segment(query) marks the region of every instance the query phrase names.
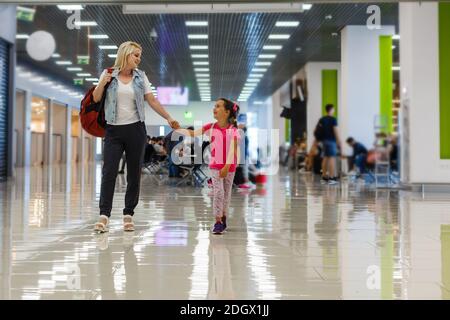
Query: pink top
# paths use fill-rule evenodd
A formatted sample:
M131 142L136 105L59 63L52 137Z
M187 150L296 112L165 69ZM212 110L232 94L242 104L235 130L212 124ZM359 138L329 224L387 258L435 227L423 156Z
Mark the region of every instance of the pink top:
M211 128L214 124L212 131L211 144L211 158L209 168L219 170L225 166L227 158L228 152L230 148L231 141L236 137L239 141L240 136L237 128L230 124L227 128L220 128L217 123L209 123L203 126L203 134L207 134L209 136L211 133ZM237 164L237 155L235 154L232 162L229 168L229 172L235 172Z

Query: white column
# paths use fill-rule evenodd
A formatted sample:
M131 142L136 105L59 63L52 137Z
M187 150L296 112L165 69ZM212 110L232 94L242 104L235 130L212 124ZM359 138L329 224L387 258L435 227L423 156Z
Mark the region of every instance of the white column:
M31 162L31 130L32 100L32 93L29 89L25 91L24 114L24 132L23 151L24 167L29 167Z
M438 8L438 2L434 3L400 3L400 27L401 103L401 145L402 155L401 159L402 179L403 183L450 183L450 160L440 160L440 144L439 111L440 107L439 59Z
M383 26L378 30L370 30L365 26L347 26L342 30L341 37L341 61L342 101L339 111L339 120L338 124L342 140L350 136L361 142L369 148L373 145L375 136L374 133L374 125L375 117L380 114L380 58L379 37L382 35L391 35L395 34L395 26ZM346 154L352 151L344 149Z
M334 69L338 71L338 110L340 109L341 105L340 96L341 89L340 72L340 62L308 62L305 66L306 79L308 88L307 113L307 138L308 150L310 149L314 140L314 136L313 133L318 121L322 116L322 111L324 104L322 101L322 70L327 70ZM341 114L339 110L338 115Z
M71 107L67 105L66 108L66 135L65 133L66 140L65 147L66 145L65 155L65 159L64 163L69 166L70 166L72 157L72 136L71 138L72 132L72 109Z
M47 117L45 136L45 146L44 163L47 165L51 165L53 162L53 138L52 140L53 132L53 112L52 114L53 106L53 101L52 99L48 99L48 105L46 117Z

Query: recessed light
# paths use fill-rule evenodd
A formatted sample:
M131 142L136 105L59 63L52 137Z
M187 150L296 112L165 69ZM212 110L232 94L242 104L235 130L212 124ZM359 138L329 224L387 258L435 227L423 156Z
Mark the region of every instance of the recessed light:
M72 62L70 61L56 61L55 63L58 65L72 65Z
M186 26L208 26L208 21L186 21Z
M267 59L272 59L276 57L276 55L274 54L260 54L258 58Z
M92 75L89 73L77 73L76 75L80 77L89 77Z
M305 10L310 10L311 9L313 5L311 4L302 4L302 9Z
M199 82L209 82L209 79L207 78L200 78L196 80Z
M85 78L85 80L90 82L99 81L99 79L97 78Z
M209 68L194 68L194 71L199 72L208 72L210 71Z
M400 71L400 66L393 66L392 69L394 71Z
M84 9L82 5L57 5L58 9L66 11L69 10L82 10Z
M209 65L209 62L207 61L195 61L194 60L193 65Z
M191 45L190 48L192 50L207 50L208 48L208 46L206 45Z
M90 39L108 39L109 37L108 35L104 34L89 34L88 37Z
M261 101L256 101L252 104L258 105L262 105L264 103Z
M62 56L60 54L56 53L54 53L54 55L53 53L51 57L54 58L59 58Z
M392 38L394 40L400 40L400 35L396 34L397 35L393 35Z
M67 68L66 69L66 70L71 71L82 71L82 68L78 67L69 67Z
M255 87L258 85L255 83L248 83L248 81L245 85L245 87Z
M301 52L302 50L302 48L300 47L296 47L295 51L296 49L296 52Z
M271 34L270 36L269 34L269 39L289 39L290 37L290 35L288 34Z
M254 68L253 67L252 72L266 72L267 70L267 68Z
M251 83L254 82L255 83L260 82L261 79L255 78L250 78L246 80L248 81L247 82Z
M99 49L108 50L117 49L119 48L115 45L99 45L99 47L98 45Z
M337 37L338 35L338 33L334 32L332 34L333 37Z
M75 26L97 26L97 23L94 21L75 21Z
M29 37L29 35L25 34L16 34L16 39L28 39Z
M108 57L112 58L116 58L117 56L117 54L108 54Z
M191 57L194 58L208 58L208 54L192 54Z
M280 45L265 45L264 47L263 45L263 50L278 50L282 49L282 46Z
M261 78L265 75L261 74L250 74L249 77L252 78Z
M257 62L256 61L255 66L270 66L271 64L271 62Z
M275 25L277 27L295 27L299 26L299 22L297 21L277 21Z
M208 35L206 34L189 34L188 37L188 39L208 39Z
M325 17L326 20L331 20L333 18L331 14L330 14L326 16Z
M202 78L209 77L209 74L205 73L207 74L203 73L198 73L197 72L196 77Z
M393 44L392 49L396 49L396 46L394 45Z

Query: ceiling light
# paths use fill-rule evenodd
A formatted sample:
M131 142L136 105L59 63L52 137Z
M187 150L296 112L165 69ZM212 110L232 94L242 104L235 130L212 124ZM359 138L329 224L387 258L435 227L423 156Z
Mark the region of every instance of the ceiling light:
M240 102L245 102L249 99L245 99L241 98L237 100Z
M207 50L208 48L208 46L206 45L191 45L190 48L192 50Z
M394 71L400 71L400 66L393 66L392 69Z
M259 82L261 79L253 78L249 78L251 79L247 79L247 82L252 83L252 82L255 83Z
M82 10L84 9L82 5L57 5L58 9L66 11L69 10Z
M208 21L186 21L186 26L190 26L188 27L195 26L208 26Z
M109 50L110 49L117 49L119 48L115 45L99 45L99 49Z
M32 82L38 82L44 80L44 78L42 77L36 77L29 80Z
M29 37L29 35L25 34L16 34L16 39L28 39Z
M72 62L70 61L56 61L55 63L58 65L72 65Z
M54 55L53 53L51 57L54 58L59 58L62 56L60 54L56 53L54 53Z
M299 22L297 21L277 21L275 25L277 27L295 27L299 26Z
M396 49L396 46L394 45L393 44L392 49Z
M117 56L117 54L108 54L108 57L112 58L116 58Z
M205 78L200 78L196 80L199 82L209 82L209 79Z
M205 73L207 74L203 73L197 73L196 76L199 77L206 78L204 77L209 77L209 74Z
M271 62L267 62L269 61L265 62L257 62L256 61L255 66L270 66L271 64Z
M252 78L261 78L265 75L261 74L250 74L249 77Z
M207 61L194 61L193 64L196 65L209 65L209 62Z
M267 70L267 68L254 68L253 67L252 72L266 72Z
M108 35L102 34L89 34L88 37L90 39L107 39L109 38Z
M258 58L268 59L272 59L276 57L276 55L274 54L260 54Z
M255 83L248 83L248 81L245 85L245 87L255 87L258 85Z
M75 26L97 26L97 23L94 21L75 21Z
M263 45L263 50L278 50L282 49L282 46L280 45L265 45L264 47Z
M269 39L289 39L290 37L290 35L286 34L271 34L270 36L269 34Z
M254 104L257 105L261 105L264 103L261 101L255 101Z
M310 10L312 8L312 4L302 4L302 9L305 10Z
M191 57L194 58L208 58L208 54L192 54Z
M209 72L209 68L194 68L194 71L199 72Z
M208 39L208 35L206 34L189 34L188 37L188 39Z
M89 73L77 73L76 75L80 77L89 77L92 75Z
M400 35L396 34L397 35L393 35L392 38L394 40L400 40Z
M99 81L99 79L97 78L85 78L85 80L90 82Z
M66 70L71 71L82 71L82 68L78 67L69 67L67 68L66 69Z

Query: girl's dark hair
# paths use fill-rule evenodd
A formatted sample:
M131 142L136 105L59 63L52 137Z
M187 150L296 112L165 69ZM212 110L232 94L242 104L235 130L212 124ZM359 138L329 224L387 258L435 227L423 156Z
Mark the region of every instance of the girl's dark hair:
M225 110L231 111L230 112L228 119L228 122L232 124L235 127L237 127L237 119L239 112L240 108L238 104L228 99L224 98L220 98L217 100L221 100L224 101Z

